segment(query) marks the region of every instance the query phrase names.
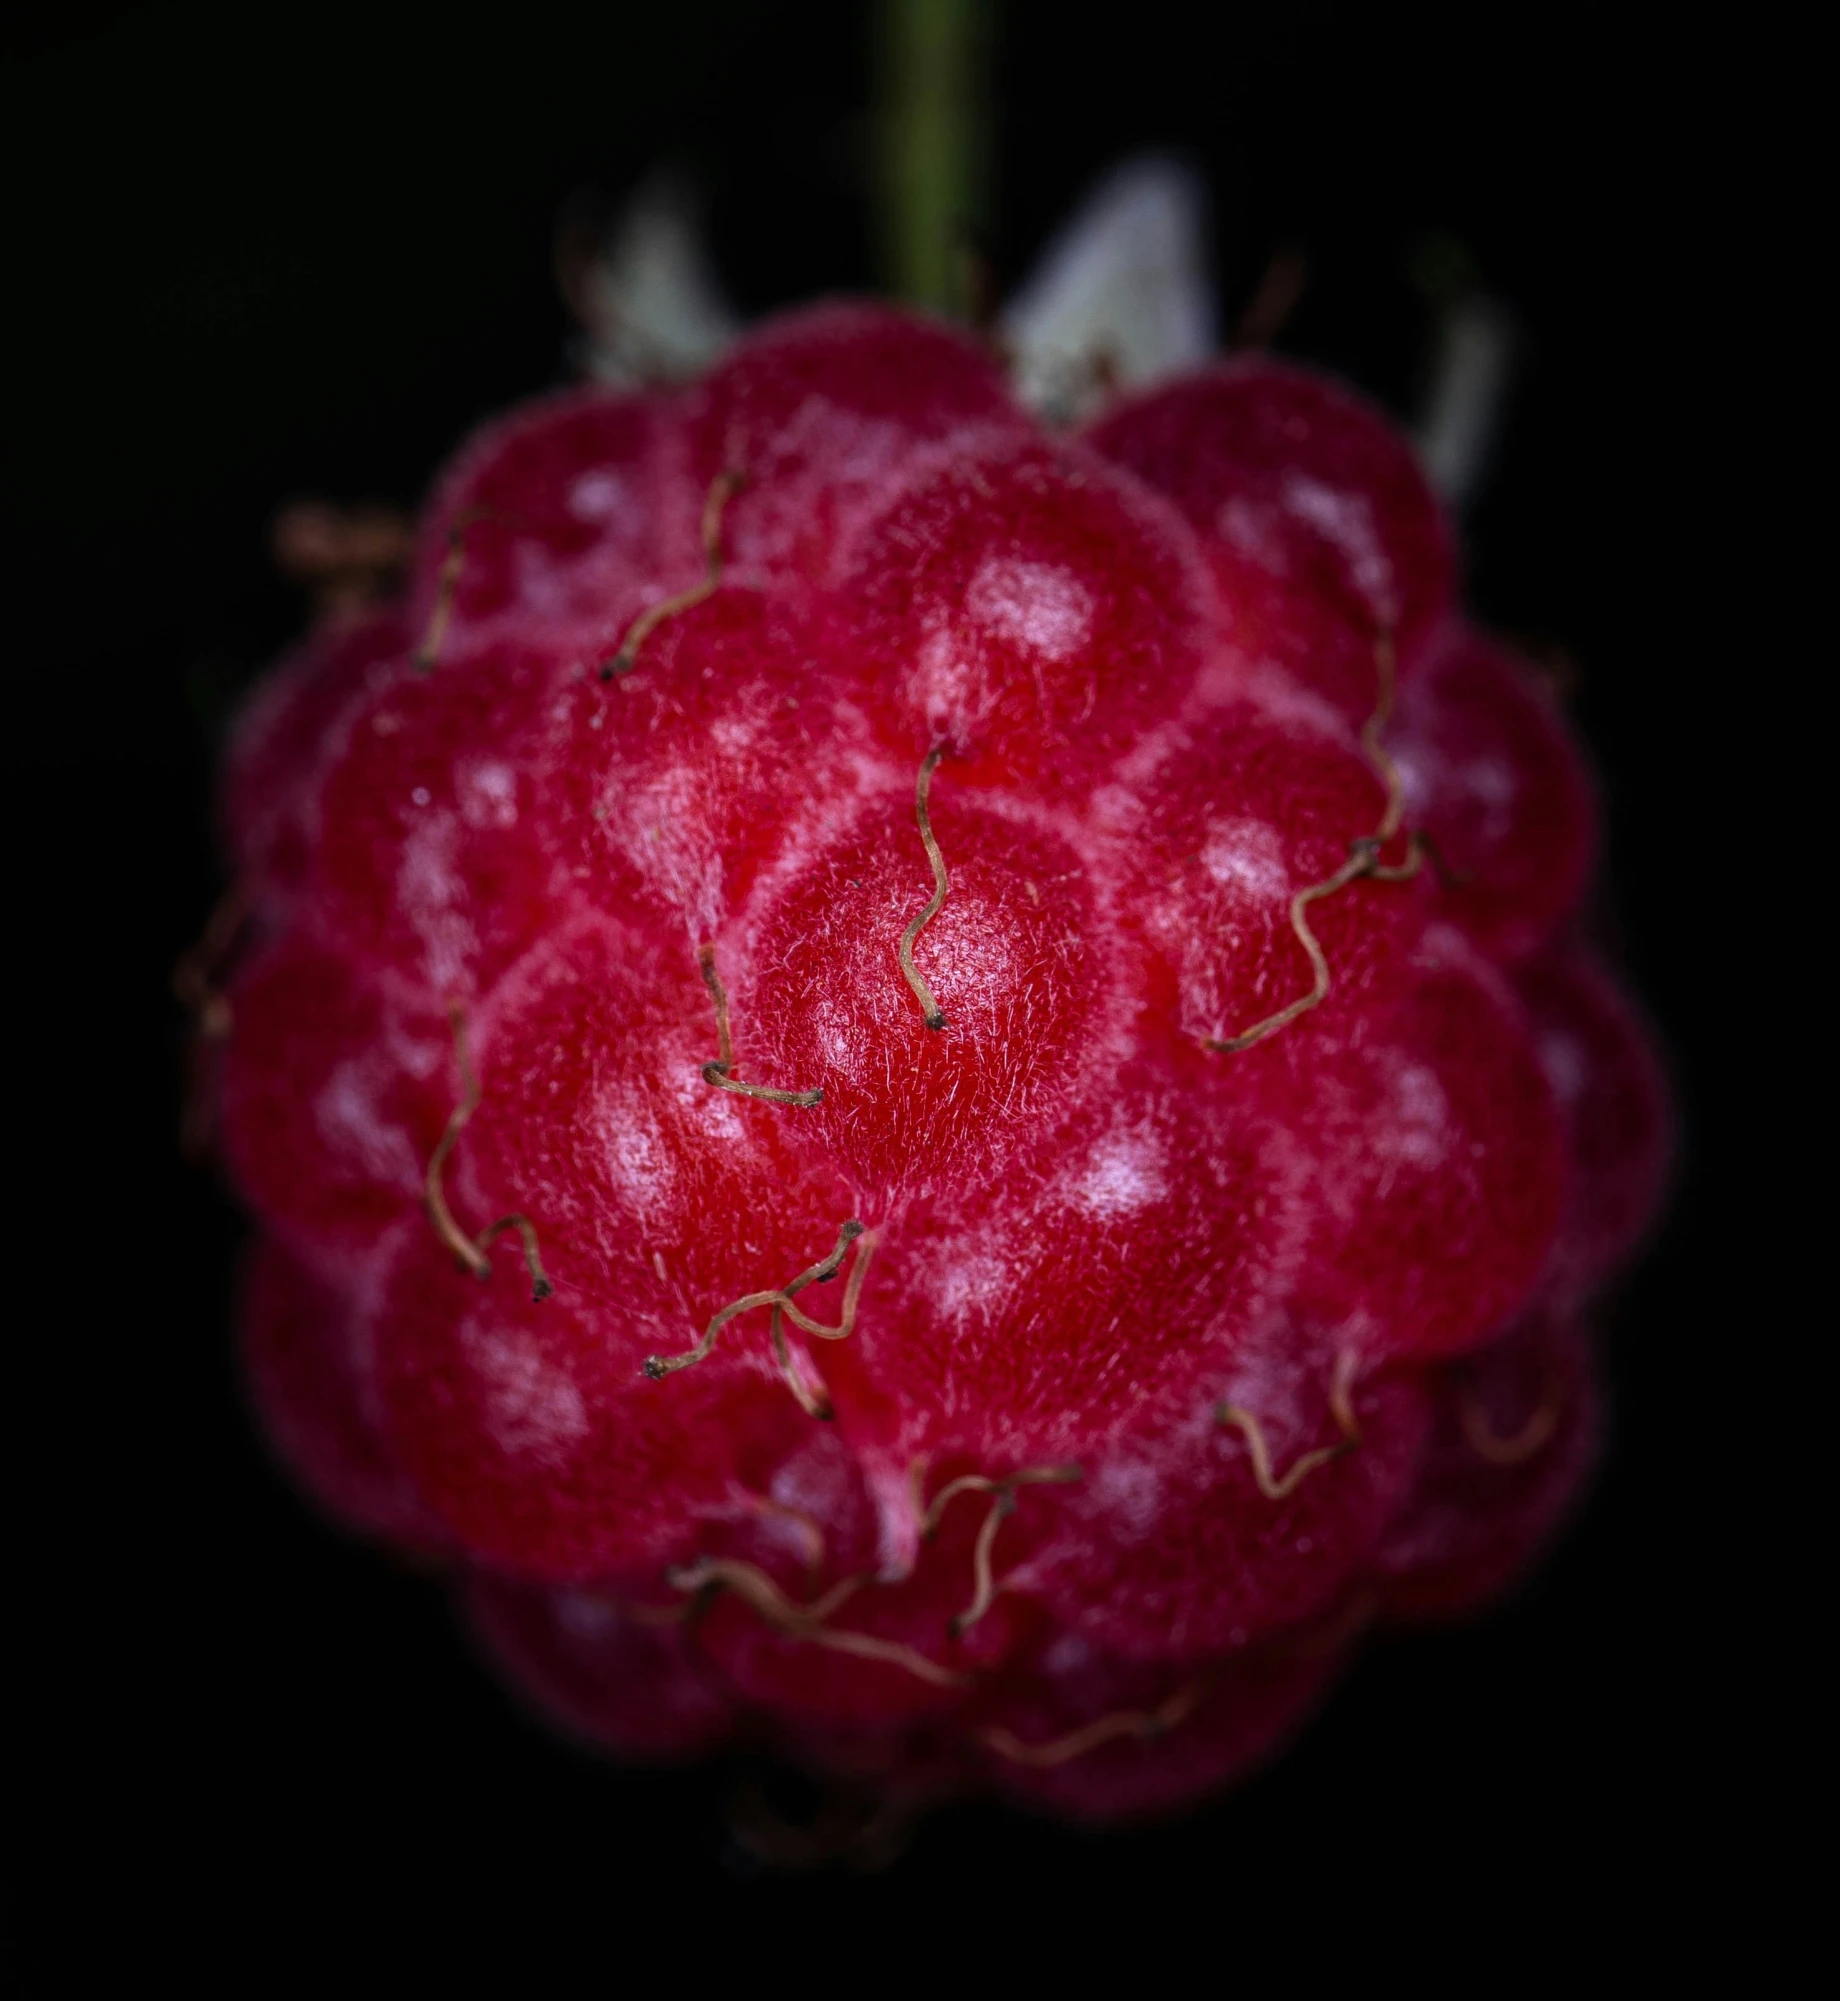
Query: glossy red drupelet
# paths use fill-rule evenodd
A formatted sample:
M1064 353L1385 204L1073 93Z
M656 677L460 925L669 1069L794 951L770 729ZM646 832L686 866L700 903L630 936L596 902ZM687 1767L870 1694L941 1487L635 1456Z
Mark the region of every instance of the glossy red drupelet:
M1043 436L969 341L891 310L829 306L767 327L689 393L557 396L482 432L439 486L404 603L360 626L316 633L252 704L231 754L226 813L253 942L230 983L218 1105L224 1152L264 1231L244 1291L248 1371L276 1449L335 1515L460 1571L483 1640L536 1703L580 1735L634 1755L696 1752L741 1733L914 1797L984 1782L1066 1813L1106 1818L1169 1809L1265 1757L1324 1691L1367 1623L1470 1609L1523 1567L1577 1490L1596 1438L1589 1301L1653 1214L1665 1153L1665 1096L1642 1030L1578 926L1595 822L1571 734L1531 674L1454 611L1451 536L1406 443L1345 389L1267 359L1236 359L1116 408L1082 439Z

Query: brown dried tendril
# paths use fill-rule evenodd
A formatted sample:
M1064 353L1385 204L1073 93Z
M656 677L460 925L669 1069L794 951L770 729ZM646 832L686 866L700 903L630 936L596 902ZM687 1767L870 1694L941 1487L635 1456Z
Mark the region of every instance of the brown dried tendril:
M1447 887L1455 880L1427 836L1412 831L1403 862L1383 865L1380 858L1385 846L1399 833L1404 811L1403 777L1381 740L1392 715L1395 693L1395 648L1391 629L1382 628L1375 640L1377 690L1375 704L1359 735L1363 751L1385 789L1386 801L1381 818L1371 833L1349 842L1349 858L1330 877L1296 892L1289 906L1289 922L1310 963L1313 975L1310 990L1231 1038L1199 1037L1202 1047L1213 1053L1233 1054L1249 1049L1323 1003L1331 990L1332 972L1307 915L1311 904L1329 898L1359 879L1398 884L1415 878L1428 858Z
M186 1159L200 1160L209 1150L213 1134L214 1052L229 1039L233 1023L232 1008L224 985L252 911L253 898L246 882L239 878L230 884L212 910L196 942L176 961L171 974L173 994L189 1015L191 1031L180 1123L180 1148Z
M1092 1752L1108 1742L1127 1737L1147 1742L1165 1735L1187 1718L1197 1707L1208 1686L1204 1679L1197 1679L1183 1686L1154 1709L1113 1711L1058 1738L1031 1745L1003 1727L990 1728L981 1733L980 1741L990 1750L1012 1762L1037 1769L1051 1769Z
M704 1559L667 1573L673 1589L694 1594L718 1587L731 1591L768 1623L791 1638L898 1667L937 1687L962 1687L967 1677L934 1661L907 1644L827 1625L828 1620L869 1578L865 1575L848 1577L807 1606L792 1601L765 1571L750 1563L729 1559Z
M520 1239L536 1302L548 1298L554 1289L541 1264L536 1229L526 1215L512 1214L494 1221L476 1238L468 1236L455 1219L444 1192L444 1168L462 1132L481 1101L481 1087L470 1057L464 1011L456 1001L447 1010L463 1092L429 1161L425 1179L425 1208L435 1233L463 1267L483 1281L493 1270L488 1250L500 1235L514 1230Z
M1359 1359L1354 1348L1344 1348L1338 1356L1329 1395L1330 1409L1343 1436L1336 1444L1305 1451L1280 1478L1274 1475L1269 1449L1260 1420L1253 1413L1233 1403L1223 1403L1218 1410L1219 1421L1236 1426L1246 1438L1255 1482L1266 1498L1275 1501L1287 1498L1315 1470L1361 1445L1362 1435L1352 1403L1351 1390Z
M832 1252L782 1287L752 1292L724 1307L713 1316L696 1346L675 1356L648 1355L643 1362L644 1373L654 1381L707 1358L721 1329L742 1313L762 1307L773 1308L776 1324L782 1314L808 1333L826 1340L844 1340L853 1330L855 1314L873 1245L862 1223L853 1219L843 1223ZM793 1296L811 1284L825 1282L837 1275L854 1241L863 1240L853 1264L839 1324L831 1327L808 1318L796 1305ZM812 1409L806 1391L794 1372L781 1330L776 1329L775 1346L788 1381L801 1403ZM829 1415L827 1398L822 1409L813 1411L813 1415Z
M1083 1470L1076 1464L1025 1469L1000 1480L981 1475L963 1475L948 1483L925 1510L920 1528L923 1539L935 1535L946 1508L959 1494L975 1492L989 1495L991 1504L978 1532L973 1551L973 1596L970 1605L952 1620L950 1630L955 1638L961 1637L985 1615L1005 1584L994 1576L992 1560L995 1541L1003 1520L1015 1511L1017 1489L1026 1485L1058 1485L1080 1480Z
M929 751L921 766L916 785L916 816L922 843L934 874L935 887L932 896L906 927L898 945L898 959L904 976L920 1004L928 1030L944 1029L947 1020L930 988L914 963L913 948L921 931L941 909L949 891L949 879L944 859L930 823L929 796L931 777L943 755L943 744Z
M450 525L447 532L448 549L438 576L435 600L424 636L411 660L414 671L425 676L437 665L447 628L450 622L465 558L465 538L470 528L490 513L490 509L477 508L461 513Z
M706 494L701 525L701 539L705 560L705 576L696 584L656 603L637 614L615 654L601 664L598 670L601 681L610 681L631 671L646 639L659 625L703 603L721 586L723 568L722 533L723 516L730 500L746 486L746 475L729 469L717 474Z
M795 1107L810 1108L822 1103L823 1089L792 1091L743 1082L732 1075L735 1067L727 996L715 966L714 944L705 944L698 949L699 969L715 1009L719 1057L702 1065L701 1074L706 1082L735 1094Z
M1477 1455L1491 1465L1504 1468L1516 1467L1534 1458L1550 1444L1558 1430L1565 1403L1564 1385L1554 1372L1547 1380L1538 1403L1517 1430L1505 1436L1496 1432L1479 1398L1472 1393L1463 1399L1458 1409L1465 1441Z

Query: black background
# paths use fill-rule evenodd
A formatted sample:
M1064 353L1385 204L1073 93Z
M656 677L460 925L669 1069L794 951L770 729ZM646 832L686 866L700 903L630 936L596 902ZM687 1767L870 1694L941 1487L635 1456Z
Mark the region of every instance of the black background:
M1770 787L1734 702L1782 657L1759 605L1769 532L1743 472L1761 417L1754 275L1774 201L1739 118L1750 81L1728 46L1622 45L1581 24L1408 25L1305 6L1203 29L1165 0L1088 17L1034 0L1002 10L993 261L1011 283L1092 176L1133 146L1176 146L1208 175L1229 316L1277 247L1307 247L1312 282L1281 343L1410 410L1431 325L1412 262L1428 231L1458 240L1519 321L1523 355L1502 449L1470 528L1472 598L1488 622L1569 648L1580 668L1574 713L1608 787L1608 911L1670 1048L1685 1111L1671 1218L1613 1309L1614 1450L1570 1538L1520 1597L1474 1628L1376 1645L1309 1736L1272 1772L1178 1826L1098 1838L981 1806L947 1812L882 1876L752 1876L722 1833L732 1770L621 1773L552 1741L472 1661L436 1585L328 1532L269 1468L243 1414L225 1324L235 1211L173 1146L181 1030L165 981L217 890L207 776L228 704L304 616L265 554L274 508L299 493L408 502L476 418L557 378L568 333L549 270L559 204L675 158L702 183L718 265L748 312L874 280L869 45L861 6L705 4L475 16L334 4L264 13L175 4L99 12L16 43L5 89L13 307L6 535L18 650L7 675L11 903L23 942L13 1054L17 1299L13 1549L36 1696L15 1715L53 1782L28 1796L30 1847L70 1965L104 1942L191 1956L259 1924L274 1976L376 1923L429 1953L502 1935L528 1957L587 1946L616 1981L656 1949L688 1980L724 1939L763 1976L968 1978L977 1923L1001 1921L1031 1967L1112 1939L1152 1972L1183 1951L1224 1982L1265 1945L1325 1968L1344 1957L1490 1983L1571 1951L1589 1926L1693 1942L1733 1921L1730 1885L1769 1820L1761 1789L1784 1754L1758 1716L1790 1629L1760 1570L1798 1445L1753 1436L1747 1355L1786 1329L1759 1283L1783 1231L1753 1116L1769 1087L1733 919L1755 874L1745 834Z

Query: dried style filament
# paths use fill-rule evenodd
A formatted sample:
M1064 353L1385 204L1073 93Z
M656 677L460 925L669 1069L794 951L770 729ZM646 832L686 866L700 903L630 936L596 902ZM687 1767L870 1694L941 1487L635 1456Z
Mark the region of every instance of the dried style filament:
M1312 1624L1273 1645L1272 1651L1291 1658L1307 1660L1327 1658L1341 1652L1370 1625L1384 1604L1383 1593L1370 1581L1358 1584L1341 1604Z
M1038 1769L1049 1769L1074 1760L1115 1739L1130 1737L1148 1743L1174 1729L1194 1711L1207 1687L1204 1680L1190 1682L1151 1711L1125 1710L1112 1712L1061 1737L1041 1744L1029 1744L1000 1726L981 1732L980 1741L989 1749L1012 1762Z
M802 1547L807 1569L814 1577L823 1565L827 1547L827 1539L821 1522L804 1511L776 1500L769 1496L742 1487L741 1492L750 1511L763 1522L783 1523L796 1536Z
M979 1529L973 1551L973 1598L966 1610L951 1621L952 1637L960 1638L985 1615L1004 1585L994 1577L992 1562L994 1546L1002 1521L1015 1511L1017 1489L1023 1485L1065 1484L1082 1478L1082 1469L1076 1465L1027 1469L999 1481L980 1475L964 1475L948 1483L925 1511L920 1528L923 1539L935 1534L948 1504L961 1493L974 1492L989 1494L992 1503Z
M768 1868L783 1872L805 1872L842 1865L859 1874L876 1873L896 1861L909 1843L923 1799L857 1782L826 1780L812 1818L797 1822L778 1810L756 1780L747 1779L738 1784L727 1808L729 1832L735 1841Z
M793 1295L810 1283L827 1280L835 1274L836 1266L827 1262L827 1268L814 1268L793 1281L783 1291L778 1306L785 1316L807 1334L829 1341L843 1340L852 1333L860 1296L875 1246L874 1236L864 1233L861 1224L844 1226L862 1236L846 1285L839 1324L832 1326L813 1320L793 1303Z
M703 1064L701 1074L706 1082L733 1093L780 1104L803 1108L813 1107L822 1102L823 1090L790 1091L743 1082L733 1076L734 1063L727 995L715 968L713 944L704 944L698 951L699 968L716 1013L719 1054L717 1060Z
M464 558L464 526L456 522L448 531L449 548L438 577L435 603L424 636L413 657L412 665L417 673L427 674L437 665L440 650L451 615Z
M647 608L635 618L617 652L599 667L599 678L606 682L632 671L640 649L655 627L707 600L720 587L723 565L721 537L724 512L730 500L746 485L745 474L726 470L715 477L706 495L701 524L701 538L707 574L696 584Z
M949 1482L924 1510L920 1530L921 1537L926 1540L936 1533L948 1504L962 1493L996 1494L1000 1484L994 1479L981 1475L963 1475ZM917 1483L922 1462L916 1462L915 1473Z
M425 1179L425 1206L435 1233L454 1254L459 1262L479 1276L487 1275L491 1267L476 1244L459 1227L446 1200L443 1183L445 1164L481 1098L480 1086L470 1060L463 1010L456 1004L449 1008L449 1018L462 1085L462 1096L452 1113L429 1161Z
M942 1488L925 1510L920 1531L923 1538L929 1538L936 1532L948 1505L961 1494L971 1492L992 1495L1013 1495L1015 1489L1027 1485L1054 1485L1071 1483L1082 1478L1082 1468L1074 1463L1060 1466L1029 1468L1000 1479L975 1474L959 1476Z
M726 1587L779 1629L801 1635L829 1618L868 1581L866 1574L847 1577L810 1604L800 1605L789 1599L771 1577L757 1565L737 1559L705 1558L667 1572L667 1580L675 1590L688 1594Z
M395 580L412 558L416 544L409 516L387 506L340 506L300 499L284 506L270 528L270 555L280 573L310 593L315 622L338 623L369 612L389 595Z
M827 1421L835 1415L827 1389L820 1383L816 1389L807 1384L790 1351L785 1332L785 1321L789 1316L804 1332L826 1340L842 1340L852 1333L860 1296L874 1248L874 1237L864 1234L846 1284L840 1323L832 1328L810 1318L792 1303L792 1295L809 1283L833 1276L835 1268L814 1268L793 1281L774 1304L770 1324L772 1347L784 1380L807 1415Z
M627 1601L616 1601L617 1610L636 1625L648 1629L664 1629L685 1624L695 1615L699 1605L693 1597L667 1606L650 1606Z
M1305 252L1295 247L1279 249L1268 262L1251 298L1233 328L1231 346L1236 349L1257 349L1267 347L1277 338L1304 293L1309 278L1309 260Z
M412 666L417 673L426 675L437 665L445 634L451 619L464 562L465 535L471 526L486 515L489 509L473 509L457 517L447 531L448 551L438 576L435 601L424 637L412 658Z
M745 1296L722 1309L712 1318L696 1346L675 1356L650 1355L643 1360L643 1371L651 1380L658 1380L675 1371L702 1361L713 1349L716 1336L729 1321L757 1307L775 1305L782 1297L778 1290L763 1290Z
M1381 735L1391 721L1395 698L1396 670L1395 641L1390 627L1382 626L1376 635L1374 651L1377 683L1375 703L1359 734L1363 750L1386 791L1386 804L1381 820L1370 838L1382 846L1398 832L1404 812L1404 786L1398 768L1382 744Z
M1441 888L1447 891L1463 887L1474 880L1474 870L1455 868L1449 861L1434 838L1425 830L1413 829L1411 837L1413 844L1430 864Z
M1329 1396L1330 1410L1344 1437L1334 1445L1315 1448L1302 1454L1281 1478L1274 1477L1268 1445L1259 1419L1252 1412L1231 1403L1223 1403L1217 1412L1221 1422L1235 1425L1246 1438L1255 1482L1265 1497L1276 1502L1289 1497L1313 1471L1352 1450L1362 1442L1362 1434L1352 1404L1351 1389L1359 1358L1351 1347L1339 1354Z
M499 1237L508 1231L515 1231L519 1238L527 1268L532 1281L533 1299L539 1301L552 1295L553 1287L541 1264L537 1233L533 1223L523 1214L512 1214L497 1220L481 1233L477 1241L482 1256ZM485 1272L476 1269L476 1275L484 1277Z
M214 1068L212 1050L228 1039L233 1023L231 1004L222 986L251 910L252 898L247 884L240 878L232 882L214 906L196 942L176 961L171 974L173 994L190 1018L191 1029L180 1118L179 1145L187 1160L200 1160L209 1152L213 1130Z
M1349 860L1329 878L1295 893L1290 904L1290 925L1310 960L1314 980L1310 991L1233 1038L1202 1038L1202 1047L1213 1053L1237 1053L1259 1042L1317 1006L1327 997L1331 984L1331 973L1321 946L1305 915L1310 904L1335 894L1353 880L1373 872L1377 850L1366 841L1357 841Z
M782 1287L749 1293L715 1313L696 1346L676 1356L646 1356L643 1371L653 1381L707 1358L721 1329L740 1314L763 1306L785 1309L798 1325L825 1338L842 1339L851 1331L866 1255L860 1252L846 1293L844 1324L834 1329L807 1320L791 1303L792 1295L810 1284L830 1280L840 1268L852 1242L865 1235L865 1225L853 1219L842 1225L832 1252Z
M927 1029L942 1030L947 1022L932 991L914 963L913 948L920 933L942 907L949 891L949 879L944 859L930 824L929 797L931 777L945 751L941 744L928 753L920 769L916 789L916 816L923 846L933 870L935 887L932 897L904 930L897 951L902 972L920 1004Z
M1376 860L1365 872L1367 879L1379 882L1396 883L1412 880L1420 873L1431 851L1426 838L1415 830L1408 836L1408 850L1404 862L1394 865L1382 865ZM1358 847L1372 846L1377 857L1378 843L1370 839L1354 844Z
M1426 836L1413 831L1404 862L1384 865L1379 858L1386 844L1398 834L1404 813L1404 785L1397 767L1380 740L1394 706L1395 652L1391 629L1382 628L1375 640L1377 687L1375 706L1359 733L1364 753L1385 788L1386 800L1381 819L1372 832L1349 843L1349 859L1331 876L1296 893L1290 902L1289 924L1309 959L1313 976L1310 990L1246 1030L1229 1038L1201 1037L1202 1047L1212 1053L1240 1053L1319 1006L1327 998L1333 980L1327 959L1306 915L1309 905L1334 895L1358 879L1400 884L1416 877L1428 856L1445 884L1454 880Z
M1538 1455L1555 1437L1565 1402L1563 1384L1555 1380L1549 1380L1538 1404L1518 1430L1504 1437L1494 1430L1478 1398L1472 1394L1464 1398L1459 1408L1464 1440L1477 1455L1491 1465L1504 1468L1520 1466Z
M425 1178L425 1207L435 1233L463 1267L482 1280L490 1276L492 1265L488 1253L490 1245L506 1231L516 1231L521 1241L535 1302L548 1298L554 1289L541 1264L536 1227L522 1214L509 1215L491 1223L477 1239L467 1236L454 1217L444 1192L444 1168L463 1130L481 1101L481 1087L471 1061L463 1010L457 1002L449 1007L449 1017L463 1092L430 1159Z
M953 1688L965 1686L970 1677L945 1667L904 1643L885 1640L873 1635L838 1629L821 1629L798 1637L808 1638L817 1644L864 1659L900 1667L932 1686Z
M846 1578L813 1603L801 1606L790 1600L768 1574L753 1564L731 1559L705 1559L668 1573L668 1580L675 1589L693 1594L713 1587L730 1589L766 1622L793 1639L809 1642L861 1658L898 1666L937 1687L959 1687L968 1678L933 1661L910 1646L873 1635L831 1628L825 1623L868 1579L866 1575Z
M197 940L175 963L171 974L173 994L192 1017L197 1034L208 1041L224 1040L231 1027L230 1003L219 985L235 945L250 914L252 899L247 885L241 878L232 882L214 906Z
M1331 1380L1329 1406L1332 1415L1350 1449L1362 1443L1362 1433L1352 1400L1352 1389L1359 1366L1359 1355L1353 1347L1345 1347L1339 1352Z
M795 1361L786 1338L783 1302L776 1302L771 1313L770 1332L773 1351L784 1381L808 1416L825 1421L834 1418L834 1407L827 1391L821 1383L816 1389L809 1384Z
M1004 1519L1014 1511L1016 1503L1013 1490L996 1494L979 1529L973 1551L973 1597L969 1606L950 1621L949 1630L954 1638L960 1638L986 1614L1001 1589L993 1574L992 1555L997 1534Z

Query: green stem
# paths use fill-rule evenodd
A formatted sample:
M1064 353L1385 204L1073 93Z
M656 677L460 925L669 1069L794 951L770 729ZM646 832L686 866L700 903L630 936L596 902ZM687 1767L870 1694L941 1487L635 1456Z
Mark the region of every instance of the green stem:
M880 0L882 180L885 267L895 292L935 311L963 315L969 304L967 280L972 233L985 218L989 161L986 68L994 11L992 0Z

